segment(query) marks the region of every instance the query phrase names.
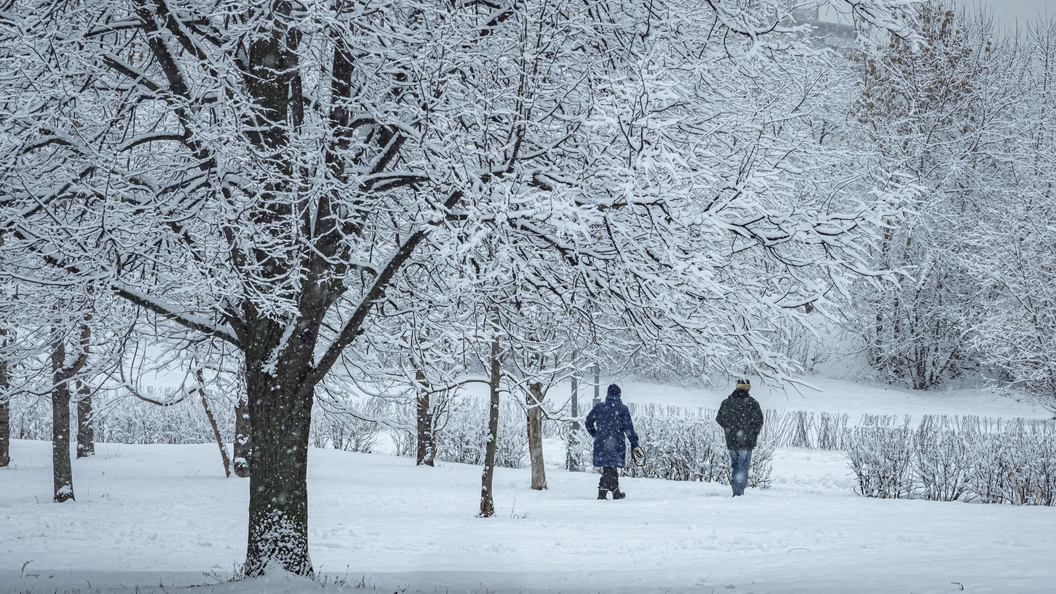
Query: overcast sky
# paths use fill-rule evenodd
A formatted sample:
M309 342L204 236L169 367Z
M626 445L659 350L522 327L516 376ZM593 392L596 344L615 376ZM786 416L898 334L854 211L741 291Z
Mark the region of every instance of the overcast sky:
M986 10L992 11L997 27L1011 29L1018 23L1021 29L1029 21L1040 18L1045 18L1046 13L1049 17L1056 17L1056 0L953 0L958 4L967 8L977 10L981 7ZM821 15L822 20L831 21L839 20L832 9L824 10Z
M999 27L1012 29L1018 23L1021 29L1028 22L1039 18L1056 17L1056 0L956 0L958 4L973 9L977 9L981 6L992 11L996 23Z

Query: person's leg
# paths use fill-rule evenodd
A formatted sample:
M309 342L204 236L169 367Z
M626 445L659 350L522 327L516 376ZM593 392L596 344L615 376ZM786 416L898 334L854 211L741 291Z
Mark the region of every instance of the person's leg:
M734 496L740 496L744 494L747 483L751 457L751 450L730 450L731 462L731 484Z
M607 491L618 491L618 478L617 469L614 467L603 467L600 481L599 482L599 499L605 499L607 496Z
M613 500L619 500L625 498L626 494L620 491L619 486L618 480L619 476L619 468L613 468L613 476L612 480L613 488Z
M748 486L748 470L752 464L752 450L748 449L738 449L733 451L736 455L735 457L736 461L734 464L732 481L733 485L733 493L735 496L740 495L744 495L744 487Z

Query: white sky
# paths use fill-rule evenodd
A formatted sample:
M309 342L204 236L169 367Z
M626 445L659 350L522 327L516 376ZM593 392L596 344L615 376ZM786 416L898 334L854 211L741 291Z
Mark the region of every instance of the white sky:
M1056 0L953 0L956 4L971 9L982 9L992 11L997 27L1004 29L1014 29L1018 24L1021 29L1029 21L1048 16L1056 19ZM823 8L820 15L822 20L829 21L840 21L835 10L829 8Z

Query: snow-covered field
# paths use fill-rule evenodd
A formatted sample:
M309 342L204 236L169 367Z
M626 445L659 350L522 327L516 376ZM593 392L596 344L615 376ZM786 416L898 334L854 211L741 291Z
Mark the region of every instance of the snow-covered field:
M14 441L11 468L0 469L0 594L71 592L215 592L219 593L344 591L411 592L646 592L865 593L1056 592L1056 509L906 500L876 500L856 496L845 460L840 453L794 449L778 450L774 464L774 486L734 499L723 485L622 478L626 501L596 501L597 475L560 470L560 443L549 443L548 491L530 491L528 470L498 469L495 481L497 516L477 519L480 467L441 463L437 468L414 467L412 459L312 449L309 456L310 552L320 580L315 583L282 575L235 583L221 583L245 557L248 481L224 477L215 445L151 446L99 444L97 457L74 461L75 503L51 503L50 443ZM753 389L765 408L901 414L943 413L994 416L1052 417L1046 410L981 390L920 394L827 380L811 380L823 391L782 394ZM715 407L724 393L629 383L624 388L628 401Z

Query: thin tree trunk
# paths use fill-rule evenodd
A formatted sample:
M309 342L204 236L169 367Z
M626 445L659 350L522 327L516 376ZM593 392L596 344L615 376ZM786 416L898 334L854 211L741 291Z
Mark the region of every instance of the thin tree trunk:
M222 457L222 462L225 473L225 478L229 478L231 473L231 464L220 432L216 421L207 400L204 388L200 387L199 390L203 407L211 426L216 441ZM197 373L200 386L204 386L204 380L200 368Z
M10 410L9 403L7 400L0 402L0 467L7 467L10 463ZM1 368L6 364L0 362L0 374L7 372ZM0 381L0 389L6 388L6 384Z
M490 401L489 405L488 438L482 480L480 511L480 517L489 517L494 516L493 485L499 419L500 393L499 395L501 371L499 355L500 355L498 338L493 338L491 348L489 388Z
M65 363L65 346L63 337L56 330L52 354L53 387L52 392L52 420L53 480L54 484L53 497L54 501L59 503L75 499L72 481L72 464L70 456L70 397L67 370Z
M417 440L416 465L434 466L435 446L433 431L434 420L430 406L430 397L424 373L420 370L416 370L416 377L419 393L416 399L417 411Z
M574 472L581 471L578 455L578 435L580 428L578 421L579 412L578 407L578 377L573 373L571 380L571 415L573 419L570 429L569 434L566 451L566 461L568 470ZM572 359L575 361L575 354Z
M542 443L542 404L543 396L541 383L536 382L531 384L526 398L528 407L527 412L527 432L529 452L531 467L531 489L536 490L547 490Z
M235 407L235 439L233 445L233 457L232 464L234 473L241 478L248 478L251 474L250 460L252 455L252 435L248 402L248 398L240 398Z
M593 404L595 406L601 402L600 395L600 365L596 361L593 365L593 371L594 389L592 406Z
M0 351L0 467L7 467L10 463L10 405L4 394L9 385L7 373L7 361L4 354ZM7 346L7 329L0 329L0 349Z
M91 388L86 382L78 381L77 419L78 423L77 446L77 459L95 455L94 442L94 424L92 416Z

